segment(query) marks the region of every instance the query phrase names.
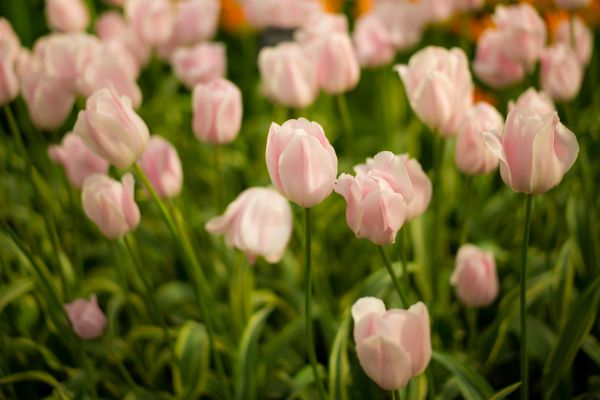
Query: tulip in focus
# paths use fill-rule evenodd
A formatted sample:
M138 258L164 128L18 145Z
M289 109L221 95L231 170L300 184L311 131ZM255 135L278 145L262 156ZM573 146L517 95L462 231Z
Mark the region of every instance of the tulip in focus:
M361 66L366 67L375 67L387 64L392 61L395 55L395 49L391 39L391 36L384 23L374 14L365 14L357 19L355 29L353 33L353 40L355 45L357 58Z
M79 189L81 189L86 178L93 174L108 174L109 163L89 150L78 135L69 132L64 136L60 146L54 145L49 148L49 155L52 160L63 165L68 178L69 182Z
M571 10L573 10L589 6L591 1L589 0L556 0L556 4L560 7L564 9Z
M96 224L103 235L112 240L117 239L136 228L140 220L140 212L134 198L134 177L130 174L124 175L121 182L115 180L106 175L98 174L92 174L84 182L82 192L82 196L83 208L86 215Z
M153 46L162 44L167 42L172 34L174 17L172 11L172 3L168 0L127 0L125 3L125 14L129 22L138 36L146 43Z
M492 29L488 29L482 34L477 43L476 56L473 65L473 69L477 77L486 84L494 88L503 88L522 81L525 76L525 67L519 62L513 60L506 53L504 41L506 40L502 34L496 30Z
M276 189L287 198L304 208L309 208L319 203L331 194L336 179L338 160L334 149L330 144L321 126L317 123L301 118L288 120L281 126L273 122L269 130L266 149L266 163L271 180Z
M560 183L564 174L569 170L576 160L579 151L579 147L575 135L561 123L556 112L542 115L530 109L515 107L508 116L501 136L491 132L483 132L484 137L489 148L500 160L500 170L503 181L514 191L530 194L539 194L544 193Z
M221 144L228 143L234 140L239 132L241 125L243 109L241 92L237 86L231 82L225 79L216 79L206 84L199 84L194 87L192 104L193 112L193 129L195 134L198 139L211 144Z
M408 310L398 309L386 309L384 304L380 299L372 297L363 297L356 301L352 307L352 315L354 322L354 337L357 355L361 366L367 375L384 390L396 390L406 386L411 379L425 371L431 358L431 352L430 321L427 307L421 302L412 305Z
M499 284L495 261L492 253L484 251L474 245L466 244L461 246L457 254L455 268L450 280L451 284L456 288L456 294L460 301L467 306L474 307L485 307L492 303L497 297L499 290Z
M213 234L224 234L226 243L244 252L252 263L257 256L262 256L270 263L276 263L281 260L291 236L292 228L292 210L287 200L276 191L270 188L263 188L255 187L243 191L227 208L223 215L213 218L207 222L206 227L207 231Z
M51 29L66 32L75 32L84 31L89 23L89 13L83 0L45 0L46 6L46 14L48 22L48 25Z
M577 57L572 48L564 44L557 44L544 50L541 61L540 77L542 89L547 93L555 100L560 101L569 101L576 97L580 90L583 79L583 66L578 62Z
M202 43L190 48L180 48L175 51L171 59L171 63L175 76L185 84L190 89L200 83L206 83L217 78L223 78L226 73L226 57L224 44L218 43L208 43Z
M101 89L86 100L86 109L79 112L73 131L77 135L81 137L86 145L94 152L119 168L129 168L143 153L149 140L149 130L145 123L135 112L132 107L131 102L128 97L121 97L112 89Z
M92 295L89 299L79 298L72 302L64 305L69 320L74 331L81 339L96 339L102 335L106 327L106 317L100 308L99 308L96 295Z
M508 109L510 113L515 107L530 109L542 115L555 112L556 108L552 100L545 92L541 91L537 92L535 88L530 88L520 95L516 102L509 102Z
M181 162L175 148L168 141L157 135L153 135L150 139L145 151L140 160L139 164L151 183L158 196L162 198L171 198L177 196L181 191L183 180L183 176Z

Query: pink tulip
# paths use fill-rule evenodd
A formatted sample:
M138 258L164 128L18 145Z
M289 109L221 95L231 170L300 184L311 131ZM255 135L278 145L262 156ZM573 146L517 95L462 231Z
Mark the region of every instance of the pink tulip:
M374 14L381 19L389 31L392 42L398 50L405 50L415 45L421 40L424 28L426 15L422 7L417 3L406 1L399 2L396 0L380 0L374 4Z
M499 285L494 258L492 253L484 251L473 245L466 244L461 246L457 254L455 268L450 280L451 284L455 286L457 296L461 302L467 306L474 307L485 307L492 303L497 297L499 290Z
M113 89L101 89L87 99L85 110L79 112L73 131L77 135L81 137L86 145L94 152L114 165L119 168L129 168L143 153L149 140L149 133L148 128L144 122L135 112L132 108L130 99L124 96L119 97Z
M516 83L522 81L525 75L525 67L520 63L511 59L506 52L504 42L506 39L500 32L494 29L487 29L478 40L476 51L476 57L473 65L473 69L478 78L488 85L494 88L502 88Z
M500 159L500 170L503 181L514 191L535 194L544 193L560 183L564 174L569 170L576 160L579 148L575 135L560 123L557 113L541 115L532 110L516 107L508 115L502 136L489 132L482 133L490 150Z
M431 181L425 173L417 160L409 158L408 154L399 155L403 161L412 184L414 196L407 206L407 222L415 219L424 213L428 207L432 196L432 185Z
M140 220L140 212L134 198L134 177L130 174L124 175L121 182L115 180L106 175L98 174L93 174L86 178L83 185L82 194L83 209L86 215L96 224L103 235L112 240L119 238L136 228Z
M13 61L1 59L0 62L0 106L8 103L15 99L19 91L19 84L15 70Z
M578 60L581 65L588 65L591 59L593 48L593 33L579 17L573 17L574 40L571 39L571 21L566 19L561 22L558 27L555 36L556 43L561 43L567 46L571 46L575 45L575 50Z
M329 196L333 189L337 173L337 157L334 149L330 144L326 137L322 127L317 123L302 118L288 120L281 126L273 122L269 130L266 149L266 159L268 171L273 184L280 193L290 200L305 208L309 208L319 203Z
M356 50L356 56L361 66L366 67L375 67L387 64L392 61L395 55L395 49L391 39L391 36L384 23L374 14L367 14L357 18L355 29L353 33L353 38Z
M337 33L333 33L312 42L309 46L309 52L317 71L317 80L319 87L329 94L340 94L349 90L356 86L360 77L360 69L356 55L350 38L347 34Z
M428 366L432 354L428 308L421 302L412 305L408 310L398 309L390 309L386 311L385 305L380 299L372 297L363 297L356 301L352 307L352 315L354 322L354 337L358 359L365 373L384 390L396 390L407 385L410 379L422 373Z
M147 147L140 160L140 166L148 178L159 197L171 198L176 196L180 193L182 186L183 178L181 162L176 150L168 141L157 135L153 135L150 139Z
M251 25L258 28L263 28L269 26L283 28L296 28L303 24L311 13L321 9L317 2L304 0L242 0L241 3L246 18Z
M580 8L587 7L591 4L590 3L591 0L556 0L556 4L560 7L564 9L570 10L574 10Z
M96 23L95 29L98 37L104 42L114 46L115 42L117 46L125 48L137 62L137 69L148 62L150 56L151 46L144 42L136 33L131 26L129 26L121 14L112 11L101 14Z
M194 88L193 95L193 129L195 134L198 139L211 144L221 144L228 143L234 140L239 132L241 124L243 109L241 92L237 86L228 80L219 78L212 81L207 84L199 84Z
M382 151L372 159L368 159L366 165L359 165L355 167L356 177L343 173L337 180L334 190L345 198L347 203L346 218L348 224L357 237L364 237L379 245L394 243L397 231L401 228L407 217L407 205L413 200L415 193L403 158L388 151Z
M559 101L569 101L576 97L580 90L583 79L583 66L578 62L577 57L572 48L564 44L559 43L544 50L541 61L540 77L542 89L553 99Z
M11 61L15 61L19 53L21 46L20 41L18 37L14 31L10 23L6 18L0 17L0 59L4 62Z
M551 98L543 91L538 92L535 88L530 88L520 95L516 102L510 101L508 107L509 113L516 107L530 109L541 115L555 112L556 110L555 106Z
M214 35L218 25L219 20L220 4L219 0L182 0L175 3L175 20L172 34L168 44L171 46L176 47L192 45L199 42L211 39Z
M489 104L484 102L480 102L475 105L467 114L461 126L456 145L455 160L459 170L469 175L478 175L490 172L497 168L499 160L487 147L481 134L485 131L493 131L500 132L503 128L504 124L504 120L502 116L494 107Z
M190 89L200 83L207 83L214 79L225 77L226 71L226 57L224 44L218 43L208 43L202 43L190 48L180 48L175 51L171 60L171 64L176 77L184 83Z
M454 12L456 7L455 0L421 0L417 3L422 9L425 16L426 21L433 22L441 22L448 19Z
M86 178L93 174L108 174L109 163L89 150L85 145L79 136L69 132L64 136L60 146L56 145L50 146L49 151L50 158L63 166L67 175L69 182L79 189L81 189Z
M460 123L473 102L473 85L467 59L463 50L456 48L450 50L439 47L430 46L412 55L408 65L401 65L396 67L404 84L411 106L419 118L431 129L437 131L443 136L452 136L456 134Z
M250 261L254 263L255 257L262 256L270 263L278 263L283 256L292 233L292 212L288 201L274 189L254 187L243 191L227 208L224 214L213 218L207 222L206 227L207 231L213 234L224 234L226 243L244 252Z
M92 295L89 300L80 297L71 303L65 304L65 308L68 318L75 333L82 339L96 339L102 335L106 327L106 317L100 308L99 308L96 295Z
M138 36L145 43L149 45L159 45L167 42L172 34L174 17L172 7L169 0L127 0L125 3L125 14L129 22Z
M273 47L265 47L259 52L258 62L263 88L265 95L273 100L286 106L300 108L308 106L315 100L318 93L318 89L315 69L305 50L296 43L285 42Z
M321 39L326 36L336 33L349 34L347 17L343 14L335 14L323 12L314 12L304 21L300 29L295 34L296 41L304 45Z
M45 0L46 6L46 14L48 22L48 25L51 29L66 32L76 32L85 31L85 30L89 23L89 13L85 4L82 0Z

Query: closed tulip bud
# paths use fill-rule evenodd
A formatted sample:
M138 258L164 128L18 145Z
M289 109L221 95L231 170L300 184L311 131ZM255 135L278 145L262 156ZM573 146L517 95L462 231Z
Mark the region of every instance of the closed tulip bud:
M348 34L348 18L343 14L335 14L323 12L313 12L303 23L300 29L295 32L295 40L301 44L305 45L329 35L336 33Z
M89 23L89 13L85 4L82 0L45 0L46 6L46 14L49 27L54 30L66 32L74 32L85 31Z
M128 0L125 4L125 14L129 22L138 36L146 43L153 46L162 44L167 42L172 34L173 26L173 19L172 6L168 0Z
M251 25L258 28L263 28L269 26L283 28L296 28L303 24L312 12L319 10L320 6L317 2L304 0L242 0L241 4L246 18Z
M175 20L172 35L167 45L174 47L187 46L212 38L216 31L219 19L220 3L218 0L183 0L175 3Z
M356 49L356 56L361 66L366 67L375 67L387 64L395 57L395 49L390 34L385 25L375 14L367 14L357 18L355 29L353 33L353 38Z
M570 10L574 10L579 8L588 7L590 4L590 0L556 0L556 4L560 7L564 9Z
M71 303L65 304L65 308L68 318L75 333L82 339L95 339L99 337L103 334L106 327L106 317L98 305L96 295L92 295L89 299L79 298Z
M575 135L560 123L557 113L541 115L532 110L515 107L509 114L501 137L491 132L483 132L486 143L490 149L500 160L500 170L503 181L514 191L535 194L544 193L560 183L564 174L569 170L576 160L579 148Z
M375 3L374 14L381 19L389 31L391 40L397 50L406 50L418 43L422 37L424 27L426 23L424 9L417 3L409 1L399 2L395 0L381 0Z
M317 71L317 80L319 87L329 94L340 94L354 88L358 82L360 77L360 69L350 37L346 34L338 33L334 33L314 41L308 46L309 53L312 58Z
M15 99L19 91L19 84L15 70L14 66L14 62L7 60L0 60L0 106L4 104L8 103Z
M14 31L9 21L2 17L0 17L0 60L5 62L10 61L14 62L18 56L21 46L20 41L18 37Z
M309 105L316 99L318 92L316 70L306 51L298 43L285 42L273 47L266 47L261 50L258 57L258 62L263 88L265 95L276 102L290 107L303 108Z
M526 71L524 66L519 62L512 60L506 52L504 42L506 39L499 31L492 29L488 29L482 34L477 43L476 53L476 57L473 63L473 69L477 77L486 84L494 88L503 88L519 82L523 80Z
M237 86L231 82L225 79L216 79L206 84L199 84L194 88L193 95L193 131L198 139L211 144L221 144L228 143L234 140L239 132L241 125L243 109L241 92Z
M143 154L149 139L149 133L148 128L142 119L133 110L129 98L118 96L114 89L101 89L87 99L85 110L79 112L73 131L77 135L81 137L86 145L97 154L119 168L128 168Z
M136 228L140 220L140 212L134 198L134 177L130 174L123 175L121 183L105 175L97 174L92 174L84 182L82 192L82 196L83 208L86 215L96 224L103 235L112 240L117 239Z
M417 160L409 158L408 154L399 155L404 163L412 184L414 196L407 206L407 213L406 220L410 221L422 215L428 209L432 194L432 185L431 181L425 173Z
M336 178L338 161L334 149L330 144L326 137L322 127L317 123L301 118L286 121L282 126L272 122L268 135L266 150L266 161L269 174L273 184L281 194L302 207L309 208L319 203L331 194Z
M578 62L577 57L573 50L568 46L564 44L557 44L546 49L542 55L540 74L541 88L555 100L560 101L569 101L576 97L580 90L583 79L583 66Z
M274 189L254 187L243 191L227 208L224 214L213 218L207 222L206 227L207 231L213 234L224 234L227 244L236 248L245 253L251 263L256 257L262 256L270 263L276 263L281 260L291 236L292 228L292 212L288 201Z
M440 47L430 46L413 55L410 59L408 65L401 65L396 67L404 84L411 106L419 118L433 130L437 131L443 136L452 136L456 134L460 123L473 102L473 84L466 57L463 50L455 48L449 50Z
M96 23L95 29L98 36L103 42L111 44L116 43L120 46L126 49L137 62L138 68L147 63L150 56L151 46L143 41L127 23L121 14L113 11L109 11L101 14Z
M79 189L81 189L86 178L93 174L108 174L109 163L89 150L78 136L70 132L65 135L60 146L54 145L49 148L49 155L51 159L63 166L67 175L69 182Z
M498 276L496 270L496 265L492 253L483 251L474 245L468 244L461 246L457 254L455 268L450 280L451 284L456 288L456 294L460 301L467 306L474 307L484 307L492 303L497 297L499 290Z
M168 198L175 197L180 193L182 186L183 178L181 162L176 150L168 141L157 135L153 135L150 139L145 151L140 160L140 165L145 174L148 178L159 197Z
M352 315L354 322L354 337L357 355L361 366L367 375L384 390L397 390L407 385L410 379L422 373L428 366L432 354L428 308L421 302L412 305L408 310L400 309L386 309L384 304L380 299L372 297L363 297L356 301L352 307Z
M516 102L510 101L508 107L510 113L515 107L530 109L541 115L555 112L556 110L554 103L550 97L543 91L538 92L535 88L530 88L520 95Z
M572 47L574 44L577 57L580 64L585 66L590 62L593 50L593 35L590 29L581 18L575 16L572 21L568 19L564 19L559 25L555 34L555 42L563 44ZM574 39L571 38L571 23L573 23Z
M494 107L487 103L481 102L475 105L467 114L461 126L456 144L455 161L459 169L466 174L471 175L478 175L487 173L493 171L498 165L498 159L495 154L489 150L481 134L486 131L493 131L500 132L504 124L504 120L502 116Z
M218 43L202 43L190 48L182 48L178 49L174 52L171 60L171 64L176 77L184 83L190 89L200 83L206 83L217 78L224 78L226 71L226 57L224 44Z

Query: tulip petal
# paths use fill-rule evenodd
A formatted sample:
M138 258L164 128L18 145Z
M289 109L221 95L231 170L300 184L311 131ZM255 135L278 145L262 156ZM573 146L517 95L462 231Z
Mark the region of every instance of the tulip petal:
M406 385L412 376L411 360L409 354L399 345L388 338L378 335L374 335L357 343L356 348L359 361L366 374L385 390L396 390Z
M374 297L364 297L357 300L353 305L351 309L351 313L353 318L356 323L365 316L370 313L374 313L379 315L385 313L386 307L384 303L381 299Z

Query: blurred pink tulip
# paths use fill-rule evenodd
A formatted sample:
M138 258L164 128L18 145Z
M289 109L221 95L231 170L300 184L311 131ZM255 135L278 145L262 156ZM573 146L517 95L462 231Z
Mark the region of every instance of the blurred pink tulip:
M579 63L585 66L590 62L593 50L593 33L581 18L574 16L572 21L574 33L574 40L571 39L571 21L568 19L563 20L558 27L555 34L555 43L561 43L567 46L571 46L575 45L575 50Z
M13 61L1 59L0 62L0 106L8 103L15 99L19 91L19 84L15 70Z
M79 112L73 131L77 135L81 137L86 145L94 152L119 168L129 168L144 152L149 139L149 133L148 128L142 119L133 111L130 99L124 96L120 97L113 89L101 89L88 98L86 102L86 109Z
M273 100L286 106L300 108L308 106L315 100L318 93L318 89L315 69L305 50L297 43L285 42L273 47L266 47L261 50L258 57L259 68L265 95Z
M391 36L384 23L374 14L365 14L357 19L353 36L357 58L361 66L366 67L375 67L387 64L393 60L396 51L391 39Z
M580 90L584 75L583 66L578 62L577 57L572 48L567 45L559 43L544 50L541 61L540 78L542 89L553 99L559 101L569 101L576 97Z
M519 96L516 102L510 101L508 105L508 111L511 112L516 107L530 109L541 115L555 112L556 110L555 106L551 98L543 91L538 92L535 88L531 87ZM498 130L499 133L502 130Z
M50 146L49 151L50 158L64 167L67 176L70 183L79 189L81 189L86 178L93 174L108 174L109 163L102 158L91 152L79 137L71 132L64 136L60 146L56 145Z
M304 21L300 29L296 30L295 37L296 41L302 44L308 44L313 41L321 39L326 36L336 33L348 34L348 18L343 14L335 14L323 12L314 12Z
M579 8L588 7L590 4L591 0L556 0L556 4L560 7L569 10L574 10Z
M456 4L456 9L463 11L473 11L481 9L485 4L485 0L455 0Z
M294 28L298 27L304 23L311 13L319 10L320 6L318 2L309 0L241 0L241 4L244 12L245 17L251 25L257 28L263 28L269 26L283 28Z
M138 36L145 43L152 46L166 43L172 34L174 22L174 17L172 5L169 0L127 0L124 5L127 19Z
M102 13L96 22L95 29L98 36L101 40L110 45L125 48L137 62L137 69L148 62L150 56L151 46L144 42L136 33L131 26L129 26L121 14L114 11L110 11Z
M83 208L86 215L96 224L103 235L112 240L117 239L136 228L140 220L140 212L134 198L134 177L130 174L124 175L121 182L115 180L106 175L98 174L91 174L84 182L82 192L82 196Z
M89 13L86 4L81 0L45 0L48 25L51 29L66 32L76 32L85 31L89 23Z
M225 79L218 78L206 84L199 84L194 88L192 104L193 112L193 129L195 134L198 139L211 144L221 144L228 143L234 140L239 132L241 125L243 111L242 98L241 92L237 86L231 82Z
M360 77L360 69L356 55L350 38L348 34L340 33L333 33L314 41L308 46L310 56L313 60L317 73L317 80L319 87L329 94L340 94L352 89L357 85Z
M503 128L504 124L504 120L502 116L494 107L487 103L483 102L479 102L468 112L461 126L456 144L455 161L459 169L466 174L471 175L478 175L490 172L497 168L499 160L487 147L481 134L485 131L491 131L500 132Z
M14 31L9 21L3 17L0 17L0 59L3 62L11 61L15 61L19 53L21 46L20 40Z
M484 251L474 245L466 244L461 246L456 257L455 269L450 279L451 284L456 288L456 294L458 298L464 305L472 307L484 307L490 305L497 297L499 290L499 285L494 258L492 253Z
M426 22L425 18L426 16L421 6L417 3L410 1L405 1L399 2L396 0L380 0L374 4L374 14L381 19L388 30L393 44L399 50L405 50L415 45L421 40L424 28Z
M390 309L386 311L385 305L380 299L372 297L363 297L356 301L352 307L352 315L354 322L354 339L359 362L366 374L384 390L396 390L407 385L410 379L422 373L428 366L432 354L428 308L421 302L412 305L408 310L398 309Z
M418 217L424 213L428 207L432 196L432 184L430 179L425 173L417 160L409 158L408 154L404 154L400 156L404 163L412 184L414 196L407 206L407 221L410 221Z
M175 20L172 34L168 44L173 47L188 46L203 41L211 39L215 33L219 22L220 2L217 0L180 0L174 4L175 10Z
M441 22L448 19L454 12L456 7L455 0L419 0L418 4L424 14L426 21L431 22Z
M180 192L182 187L183 177L181 162L175 148L165 139L154 134L150 139L145 151L140 160L140 166L148 178L159 197L166 198L171 198L177 196Z
M430 46L415 53L409 60L409 64L395 66L402 80L412 108L419 118L431 129L437 131L444 137L456 135L460 122L473 103L473 84L466 57L463 50L455 48L449 50L441 47Z
M82 339L95 339L99 337L103 334L106 327L106 317L100 308L99 308L96 295L92 295L89 299L79 298L70 303L64 305L68 318L75 333Z
M213 234L224 234L226 243L244 252L250 261L254 263L255 257L262 256L270 263L276 263L280 261L284 253L292 233L292 210L287 200L276 191L270 188L253 187L245 190L228 206L224 214L213 218L207 222L206 227L207 231Z
M573 133L560 123L557 113L553 113L541 115L530 109L515 107L508 115L501 138L497 133L487 132L482 133L490 150L500 159L500 170L503 181L514 191L535 194L544 193L560 183L564 174L569 170L576 160L579 150L577 139Z
M190 48L179 48L174 52L171 60L171 64L176 77L184 83L190 89L200 83L207 83L214 79L225 77L226 71L226 61L225 46L220 43L207 43L202 43Z
M288 120L281 126L273 122L269 130L266 149L266 159L268 171L273 184L281 194L302 207L309 208L319 203L329 196L333 190L336 177L338 160L334 149L330 144L321 126L317 123L302 118Z
M514 61L505 53L504 36L498 31L494 29L486 29L477 42L476 57L473 63L473 69L478 78L488 85L494 88L502 88L520 82L525 76L525 68L521 63Z

